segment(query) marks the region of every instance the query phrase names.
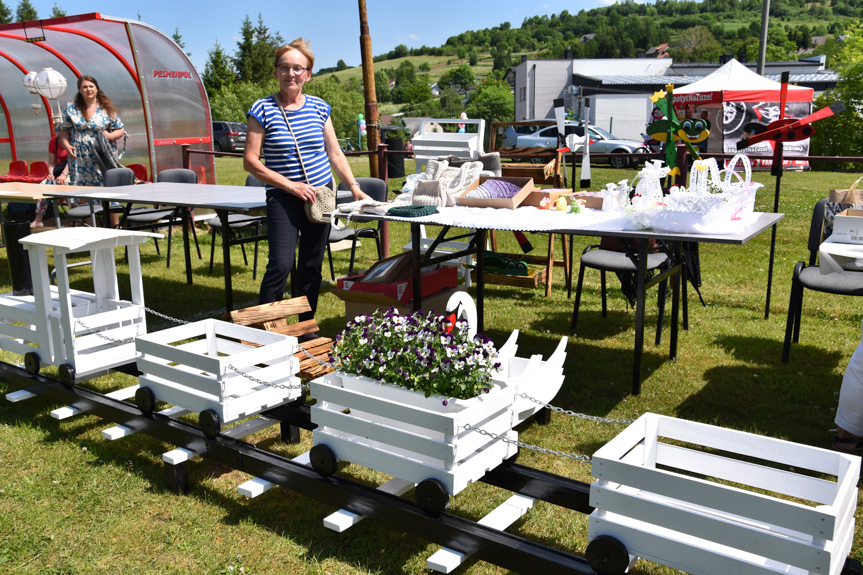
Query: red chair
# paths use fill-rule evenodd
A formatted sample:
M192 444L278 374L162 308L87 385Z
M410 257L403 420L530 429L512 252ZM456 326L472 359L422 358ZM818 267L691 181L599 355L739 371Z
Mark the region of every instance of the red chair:
M147 167L143 164L130 164L126 167L132 169L136 178L144 182L148 182L150 180L147 176Z
M0 176L0 183L22 181L27 176L28 170L28 162L21 160L15 160L10 163L8 174Z
M49 170L48 163L44 161L37 161L30 164L28 175L24 177L22 181L29 183L40 183L49 177Z

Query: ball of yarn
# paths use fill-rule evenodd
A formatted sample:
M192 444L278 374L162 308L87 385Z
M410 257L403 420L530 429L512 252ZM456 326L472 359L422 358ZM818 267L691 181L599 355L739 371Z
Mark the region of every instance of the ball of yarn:
M518 185L512 183L504 180L489 179L475 189L464 196L470 198L501 199L506 199L514 197L521 189Z

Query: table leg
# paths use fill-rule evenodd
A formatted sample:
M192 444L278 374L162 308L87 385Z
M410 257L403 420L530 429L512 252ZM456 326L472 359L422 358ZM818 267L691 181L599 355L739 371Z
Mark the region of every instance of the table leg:
M561 234L561 238L563 255L565 280L567 288L571 293L571 267L572 263L570 253L568 246L571 242L571 238L566 234Z
M416 311L420 309L421 305L421 274L420 251L421 233L420 225L415 223L411 223L412 266L413 286L413 294L412 311Z
M638 241L639 250L637 268L637 281L636 318L634 352L633 370L632 391L632 395L639 395L641 387L642 363L642 359L644 340L644 321L646 293L646 275L648 248L648 242L645 238Z
M547 265L546 288L546 296L547 298L551 296L552 281L554 261L554 250L555 234L552 232L549 236L548 246Z
M110 214L109 212L110 208L110 202L106 200L101 202L102 208L103 221L102 223L104 228L111 229ZM96 227L96 219L94 211L94 204L92 200L89 201L91 216L91 220L93 227Z
M674 361L677 356L678 326L680 306L680 297L681 283L685 286L687 281L685 264L682 259L682 245L679 241L674 244L674 256L677 267L677 272L673 274L671 279L672 285L672 305L671 324L670 347L669 357Z
M477 244L478 248L476 256L477 264L477 279L476 283L477 305L477 331L480 333L484 332L484 259L485 247L487 239L487 231L484 229L477 229Z
M226 307L229 312L233 310L232 273L230 257L230 231L228 211L223 209L216 211L221 223L223 262L225 284L226 302ZM190 262L190 247L188 243L188 232L184 221L184 238L186 242L185 246L187 262ZM293 289L294 283L292 278L291 284Z
M190 250L189 235L189 212L182 205L180 208L180 213L182 221L183 231L184 254L185 256L186 270L187 284L192 286L192 266Z
M766 294L765 311L764 318L769 319L773 269L774 265L776 236L777 230L775 223L772 227L771 236L771 241L769 255L768 276L767 281ZM775 213L778 209L778 205L774 211ZM777 187L778 185L778 178L777 180Z
M5 233L3 229L3 225L4 221L2 209L2 202L0 202L0 247L5 247Z

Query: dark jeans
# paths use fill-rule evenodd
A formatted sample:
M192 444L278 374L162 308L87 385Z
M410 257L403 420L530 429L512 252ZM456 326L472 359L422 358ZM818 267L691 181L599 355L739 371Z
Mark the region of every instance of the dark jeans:
M305 214L303 201L287 192L281 191L267 191L267 219L269 250L269 258L260 289L259 303L271 303L282 299L287 281L295 264L295 252L299 242L299 252L295 277L295 291L298 296L307 296L312 311L297 316L300 321L313 319L317 305L322 277L322 263L329 235L330 224L316 224L309 221Z

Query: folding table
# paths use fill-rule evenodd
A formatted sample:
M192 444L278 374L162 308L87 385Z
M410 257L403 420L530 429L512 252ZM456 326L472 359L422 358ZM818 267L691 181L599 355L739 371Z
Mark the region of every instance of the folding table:
M230 246L251 242L265 237L230 238L230 228L228 224L228 213L266 208L266 192L264 188L257 187L174 183L164 182L105 188L88 188L86 192L66 190L66 186L56 186L57 190L43 193L47 197L74 197L101 201L106 214L111 200L127 204L157 204L175 207L201 208L214 210L222 222L224 273L227 311L233 310L232 276L230 256ZM192 285L192 268L189 239L189 216L187 210L179 210L184 220L183 236L187 283Z
M591 211L585 214L571 214L527 208L513 210L457 207L453 208L440 208L437 214L415 218L407 218L362 214L371 219L410 223L411 229L413 268L413 303L415 310L421 301L421 269L426 266L476 253L477 267L477 293L478 330L482 332L484 323L484 284L482 270L486 235L489 230L516 230L526 232L547 232L583 236L614 237L638 241L638 253L632 254L638 269L636 281L637 298L632 392L635 396L640 393L642 374L642 355L644 340L644 309L646 290L670 276L672 283L672 321L670 339L670 357L676 360L679 310L680 274L685 266L681 253L683 242L713 243L743 245L784 218L783 213L753 213L737 224L732 234L710 234L676 233L650 229L641 231L623 229L630 221L621 214ZM671 268L648 280L646 276L646 258L649 239L661 240L666 243L674 262ZM431 257L435 247L441 242L469 238L468 248L443 256ZM441 230L431 246L424 253L420 253L420 229L422 225L441 226ZM471 232L453 228L472 228ZM688 319L684 316L684 329L688 324Z

